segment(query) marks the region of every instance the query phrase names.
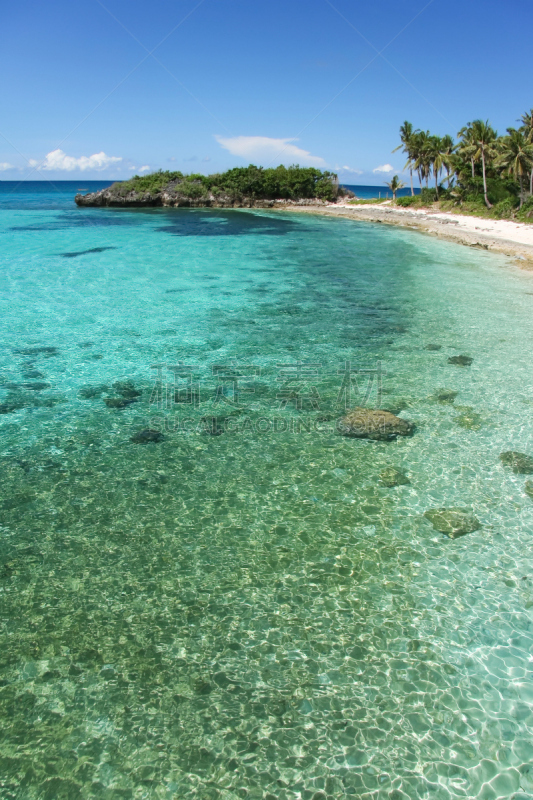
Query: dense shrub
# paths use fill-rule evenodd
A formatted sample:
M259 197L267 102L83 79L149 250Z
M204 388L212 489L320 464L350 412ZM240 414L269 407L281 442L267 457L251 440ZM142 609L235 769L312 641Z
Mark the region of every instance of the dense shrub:
M420 205L430 205L436 202L436 193L434 188L422 188L420 193L417 197L418 203Z
M177 189L179 186L179 193L191 199L198 199L207 195L207 191L200 181L196 181L184 180L177 185Z
M318 198L330 201L335 200L339 193L337 176L333 173L309 167L292 166L287 168L283 166L266 169L252 165L245 167L234 168L224 173L207 176L199 174L185 176L180 172L159 172L144 176L135 176L128 181L114 185L113 191L122 196L130 191L157 193L167 187L194 200L211 193L215 195L224 194L237 201L243 198L270 199L285 199Z
M494 205L492 210L495 216L501 219L511 218L518 205L516 198L511 197L507 197Z
M487 178L487 194L490 203L494 205L509 198L518 198L519 190L517 183L511 179L494 176ZM483 179L480 175L473 178L464 179L460 182L469 201L475 202L476 198L480 198L483 203L484 201Z
M522 208L517 212L517 218L523 220L521 221L530 222L533 218L533 196L530 196L523 204Z
M396 198L396 205L403 207L407 207L417 205L418 196L414 196L404 196Z
M120 194L124 194L130 191L143 192L158 192L170 182L182 180L185 176L180 172L161 171L143 176L136 175L129 180L115 185L120 187Z

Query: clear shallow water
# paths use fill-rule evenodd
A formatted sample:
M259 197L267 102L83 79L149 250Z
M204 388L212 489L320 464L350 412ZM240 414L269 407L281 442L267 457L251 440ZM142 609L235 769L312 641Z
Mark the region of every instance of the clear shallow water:
M76 185L48 211L44 198L15 202L0 215L2 405L20 407L1 415L0 607L2 624L0 714L1 797L10 798L388 798L530 798L533 794L532 558L533 504L523 492L525 479L500 466L498 454L510 449L533 453L530 346L533 323L531 279L499 257L392 228L279 212L78 210L70 204ZM390 443L343 439L333 431L345 363L384 371L382 405L398 408L418 426L414 437ZM192 365L195 403L157 407L155 364L172 365ZM483 529L453 541L434 531L422 512L438 505L472 507ZM80 388L130 379L143 394L125 409L107 408L101 397L83 399ZM279 365L300 360L320 365L289 394ZM379 473L390 465L406 470L411 484L389 489L379 483ZM158 444L134 445L131 435L157 425L166 435ZM453 405L439 403L432 396L442 387L459 392ZM237 382L217 381L216 364L244 375ZM461 353L474 358L471 368L450 366L446 358ZM222 435L208 436L202 418L216 417Z

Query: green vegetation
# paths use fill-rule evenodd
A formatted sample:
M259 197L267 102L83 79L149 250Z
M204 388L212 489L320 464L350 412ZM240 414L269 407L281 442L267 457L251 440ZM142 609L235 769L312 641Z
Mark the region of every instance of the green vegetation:
M386 197L381 198L357 198L348 200L347 203L351 205L377 205L390 202Z
M390 182L386 183L387 187L391 190L392 194L393 200L396 200L396 195L397 191L405 187L405 184L399 179L398 175L394 175Z
M401 149L408 157L404 169L409 169L411 177L411 196L395 199L396 204L403 207L413 206L423 207L439 202L442 210L455 210L459 207L462 213L501 219L510 218L528 222L533 221L533 109L521 116L519 128L508 127L506 136L499 136L488 121L478 120L469 123L459 131L457 143L448 135L442 137L431 135L429 131L415 130L408 120L400 127L400 144L394 151ZM413 172L418 175L421 193L415 196L413 182ZM429 189L429 180L433 176L435 188ZM446 174L441 182L444 169Z
M209 199L211 195L215 197L225 196L236 202L245 199L293 199L319 198L328 201L334 201L339 194L344 194L345 190L339 188L336 174L309 167L292 166L288 167L264 168L252 165L245 167L232 169L224 173L206 176L201 174L184 175L180 172L158 172L144 176L135 176L127 181L113 185L112 192L122 198L130 192L157 194L162 191L172 192L193 200Z

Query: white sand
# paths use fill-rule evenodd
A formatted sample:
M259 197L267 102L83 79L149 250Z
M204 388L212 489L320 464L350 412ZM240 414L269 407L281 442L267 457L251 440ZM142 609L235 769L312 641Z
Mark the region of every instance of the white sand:
M414 209L394 207L394 213L414 215L422 220L429 220L444 224L454 224L457 230L462 230L472 232L488 233L490 237L526 245L533 247L533 225L506 220L493 220L451 213L435 212L424 209ZM345 203L344 208L354 208Z
M359 205L339 204L322 207L295 208L294 210L345 217L373 222L381 222L411 228L470 246L477 246L485 249L498 251L517 258L517 264L529 269L533 268L533 225L504 220L492 220L472 216L421 209L402 208L389 203L370 205Z

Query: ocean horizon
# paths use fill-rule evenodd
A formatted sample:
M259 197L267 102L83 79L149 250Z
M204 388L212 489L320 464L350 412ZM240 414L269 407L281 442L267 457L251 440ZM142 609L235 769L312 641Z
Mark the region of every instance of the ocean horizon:
M2 195L10 194L43 195L50 196L50 187L56 187L55 192L61 196L79 192L94 192L112 185L115 181L89 180L91 181L77 180L48 181L44 179L37 181L6 181L0 179L0 203L2 203ZM385 184L381 185L355 185L340 183L346 188L352 191L361 199L368 199L393 196ZM406 196L411 194L410 186L397 191L397 196ZM414 187L415 194L420 194L420 188Z

